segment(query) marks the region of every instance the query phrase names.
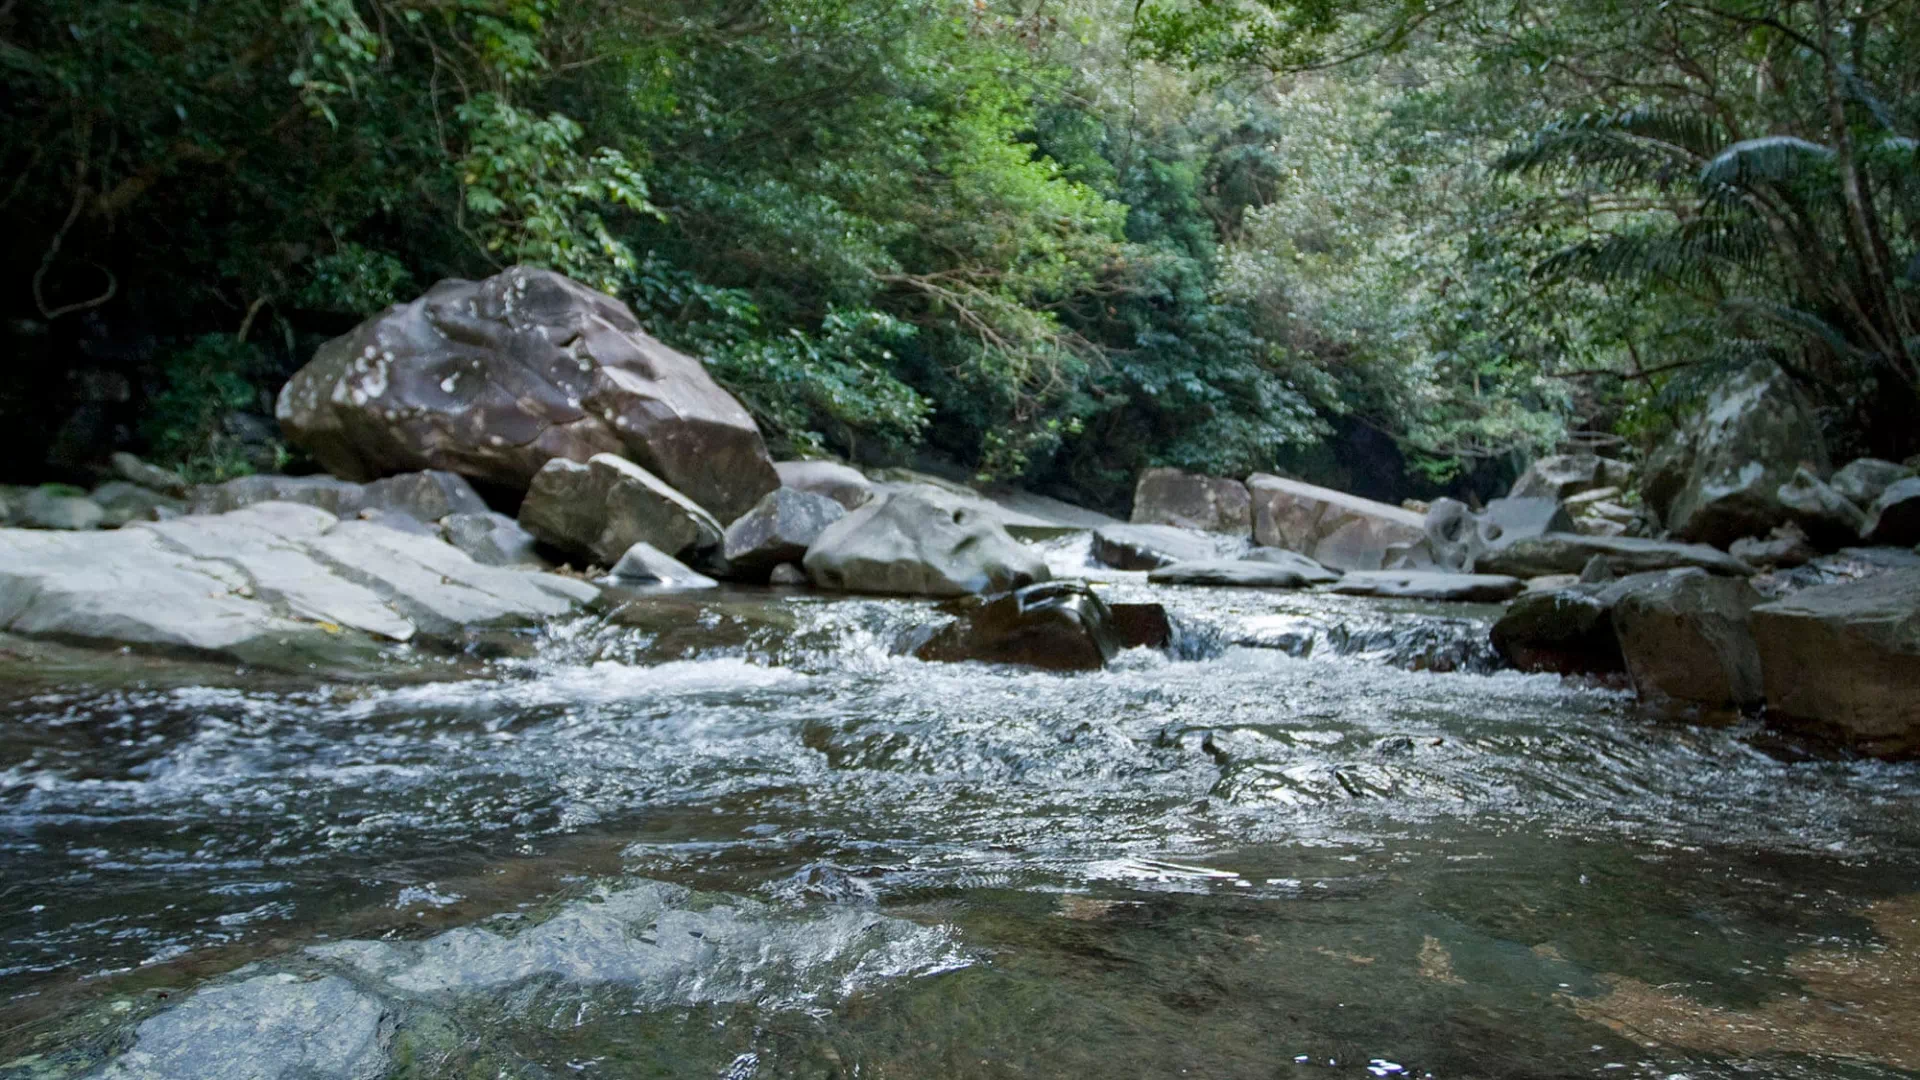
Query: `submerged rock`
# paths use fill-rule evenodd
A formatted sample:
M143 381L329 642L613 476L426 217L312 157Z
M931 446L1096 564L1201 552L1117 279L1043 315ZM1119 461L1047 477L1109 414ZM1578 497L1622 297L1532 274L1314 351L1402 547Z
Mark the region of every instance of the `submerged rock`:
M386 1075L390 1065L382 1035L388 1005L337 974L310 979L282 971L204 988L137 1027L133 1047L97 1074L100 1080L369 1080Z
M633 460L726 523L780 484L757 427L742 405L713 382L700 362L650 337L622 302L549 271L516 266L481 282L443 280L418 299L389 309L322 347L281 391L276 412L287 435L336 476L363 481L398 472L441 468L513 491L524 491L550 459L585 461L607 452Z
M951 596L1002 592L1050 579L1051 575L1043 559L1010 537L1003 528L970 509L946 509L911 495L893 495L869 503L828 525L808 551L802 564L815 585L825 589L878 594Z
M1763 698L1760 661L1747 614L1762 599L1746 580L1713 576L1698 570L1684 570L1624 590L1610 616L1626 667L1641 700L1664 710L1695 708L1714 713L1756 707Z
M865 475L850 466L823 460L801 460L774 463L782 487L828 497L848 510L856 509L875 497L875 488Z
M1769 716L1835 735L1871 753L1902 756L1920 752L1920 568L1890 571L1862 581L1810 588L1751 609L1752 631L1761 661Z
M711 588L719 586L717 581L700 573L644 542L636 542L613 566L609 575L616 583L674 588Z
M1240 537L1251 537L1253 532L1251 500L1247 487L1238 480L1201 475L1171 468L1154 468L1141 472L1135 488L1131 519L1134 524L1166 525Z
M1207 560L1175 563L1152 571L1148 578L1150 583L1159 584L1295 589L1338 581L1342 576L1297 553L1267 549L1265 559Z
M1246 481L1254 507L1254 536L1260 544L1302 553L1329 567L1343 571L1381 569L1391 548L1425 542L1423 515L1334 490L1266 474L1256 474Z
M1629 537L1602 537L1563 533L1550 533L1522 540L1484 554L1476 568L1483 572L1528 577L1582 572L1594 557L1602 557L1616 575L1690 567L1728 576L1751 576L1754 568L1727 553L1705 545L1676 543Z
M1106 604L1082 582L1054 581L1031 585L983 602L963 602L958 621L915 650L919 659L944 662L975 661L1021 665L1056 670L1099 670L1125 646Z
M723 558L733 576L749 579L765 578L777 565L801 561L812 544L829 525L843 517L847 511L841 504L823 495L784 487L767 494L757 505L726 528L724 536Z
M1471 574L1425 571L1383 570L1350 572L1326 589L1344 595L1459 602L1501 603L1524 592L1525 583L1517 577L1487 574Z
M642 542L675 556L721 544L722 530L718 521L693 501L638 465L613 454L600 454L583 464L562 458L553 459L535 476L519 511L518 522L537 539L569 555L609 567L636 543Z
M1173 525L1111 525L1093 530L1092 555L1103 565L1124 570L1152 570L1185 562L1200 562L1234 558L1246 551L1247 545L1243 539Z

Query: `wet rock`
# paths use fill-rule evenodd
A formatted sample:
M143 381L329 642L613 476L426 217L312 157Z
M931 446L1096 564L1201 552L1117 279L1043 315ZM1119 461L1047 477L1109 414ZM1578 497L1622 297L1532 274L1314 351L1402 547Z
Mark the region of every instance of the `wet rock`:
M781 486L830 498L848 510L856 509L876 496L875 488L865 475L850 466L823 460L800 460L774 463Z
M1879 459L1863 458L1851 462L1834 473L1828 482L1831 487L1863 510L1869 509L1885 490L1893 484L1914 476L1914 470L1905 465Z
M769 575L769 584L780 586L803 586L809 584L806 572L798 565L794 563L783 563L772 570Z
M178 1005L144 1021L137 1029L133 1046L98 1074L101 1080L367 1080L386 1075L389 1067L381 1026L389 1007L338 974L309 979L283 972L200 989Z
M1510 498L1540 498L1562 500L1599 488L1620 488L1630 480L1633 469L1628 463L1591 454L1573 454L1543 457L1534 461L1515 482L1509 492Z
M99 528L105 524L106 514L102 507L82 495L73 494L56 487L47 486L30 490L22 500L16 516L19 523L29 528L66 531L85 531Z
M188 512L195 515L222 514L264 502L288 502L316 507L337 517L352 518L367 504L363 485L325 476L285 476L273 474L256 474L238 478L215 485L201 485L192 489Z
M614 564L609 576L620 584L699 589L717 587L717 581L698 572L644 542L637 542Z
M1235 558L1245 552L1248 545L1242 539L1168 525L1111 525L1094 530L1092 548L1093 557L1103 565L1124 570L1151 570L1184 562L1196 562Z
M1275 555L1288 557L1275 559L1209 560L1177 563L1151 571L1147 580L1152 584L1296 589L1337 581L1342 576L1296 553L1274 551Z
M1051 578L1044 561L984 516L967 509L946 509L911 495L894 495L868 503L828 526L808 551L802 563L811 581L820 588L863 593L950 596L1004 592Z
M1610 618L1615 597L1608 594L1606 585L1577 585L1555 592L1527 593L1515 599L1490 631L1491 642L1501 657L1518 670L1561 674L1606 675L1626 670Z
M487 512L488 506L464 477L442 470L428 470L392 476L364 485L362 510L378 510L408 515L421 522L435 523L453 514L475 514Z
M1755 567L1787 569L1803 565L1818 557L1819 553L1797 525L1789 524L1775 528L1767 539L1743 538L1732 545L1728 553Z
M700 362L650 337L621 302L552 272L515 266L481 282L443 280L415 301L390 308L322 347L281 392L276 413L286 434L336 476L362 481L400 472L440 468L507 489L524 491L550 459L584 462L606 452L628 458L727 523L780 484L757 428L746 410L710 378Z
M1105 603L1082 582L1052 581L1031 585L989 600L966 602L959 609L960 619L915 650L919 659L944 662L974 661L1013 664L1056 670L1097 670L1103 668L1124 646Z
M184 514L187 508L184 501L126 481L111 481L96 488L88 497L103 510L102 527L117 528L134 521L157 521Z
M1773 364L1761 362L1729 380L1710 396L1700 420L1660 458L1658 483L1653 476L1643 492L1668 529L1680 540L1710 544L1723 549L1744 536L1762 536L1792 516L1779 499L1779 490L1804 463L1818 476L1828 470L1827 456L1816 416L1785 373Z
M1143 471L1137 481L1131 519L1134 524L1166 525L1239 537L1251 537L1253 532L1251 500L1247 487L1237 480L1202 475L1171 468L1155 468Z
M183 477L172 471L146 462L133 454L124 451L112 454L109 460L113 475L122 481L174 498L185 498L189 491L189 486Z
M1124 648L1142 647L1156 649L1166 649L1172 646L1174 637L1173 624L1164 607L1159 603L1109 603L1110 623Z
M1382 568L1390 548L1424 542L1423 516L1404 509L1305 483L1257 473L1246 481L1254 507L1254 536L1260 544L1302 553L1329 567L1342 570L1366 570Z
M1530 577L1581 572L1594 557L1603 557L1616 575L1680 568L1695 567L1726 576L1750 576L1753 568L1724 552L1705 545L1667 542L1628 537L1596 537L1565 533L1549 533L1538 537L1523 539L1483 555L1476 568L1481 572Z
M1890 546L1908 546L1920 544L1920 478L1910 478L1890 484L1873 503L1869 520L1863 530L1865 538L1872 544Z
M1888 572L1867 580L1808 589L1751 609L1752 630L1762 664L1768 715L1835 735L1873 754L1905 755L1920 751L1920 568Z
M841 504L824 495L783 487L768 494L757 505L726 528L724 536L723 555L732 575L747 579L765 578L777 565L801 561L811 545L827 527L848 513Z
M475 561L488 566L543 568L547 565L537 552L535 538L514 519L498 512L475 512L450 514L440 523L443 537Z
M1810 541L1818 547L1833 549L1857 542L1867 524L1865 512L1802 465L1777 491L1778 500L1787 513L1791 524L1797 525Z
M1516 497L1493 500L1478 514L1461 502L1450 498L1435 499L1423 523L1428 549L1439 569L1460 573L1472 573L1488 551L1551 532L1573 532L1575 523L1558 501L1544 497Z
M693 501L635 463L611 454L600 454L583 464L562 458L554 458L535 476L519 511L518 523L539 540L571 556L609 567L636 543L643 542L676 556L722 543L721 524Z
M1749 624L1749 611L1762 599L1746 580L1710 575L1700 570L1683 570L1624 591L1613 608L1612 621L1626 668L1642 701L1668 711L1697 708L1712 713L1756 707L1763 698L1760 659Z
M1344 595L1459 602L1499 603L1511 599L1525 590L1525 583L1518 578L1500 575L1421 571L1381 571L1351 571L1326 590Z

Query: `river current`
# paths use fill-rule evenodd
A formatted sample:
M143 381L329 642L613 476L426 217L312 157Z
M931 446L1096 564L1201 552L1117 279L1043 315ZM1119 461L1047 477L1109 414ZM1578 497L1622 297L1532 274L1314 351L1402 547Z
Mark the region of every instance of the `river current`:
M12 669L0 702L0 1076L81 1076L130 1044L134 1023L243 968L332 964L340 945L422 942L668 887L731 926L783 927L753 952L688 959L675 992L585 969L472 984L446 1013L463 1026L445 1055L387 1062L395 1075L526 1075L773 1077L1878 1077L1920 1074L1920 768L1837 757L1749 727L1687 727L1642 714L1624 690L1496 669L1484 641L1495 610L1245 590L1151 589L1139 575L1087 568L1083 540L1051 549L1055 569L1094 577L1109 598L1165 601L1177 631L1170 650L1132 650L1099 674L915 661L900 644L937 616L929 604L750 590L638 600L626 613L559 623L496 659L352 684L118 657L96 677ZM885 949L860 936L885 923Z

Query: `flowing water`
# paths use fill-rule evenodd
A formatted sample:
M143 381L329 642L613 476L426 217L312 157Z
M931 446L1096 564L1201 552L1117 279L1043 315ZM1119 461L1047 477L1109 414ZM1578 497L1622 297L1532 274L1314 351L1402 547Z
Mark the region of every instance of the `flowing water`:
M1916 767L1812 755L1753 730L1676 726L1640 714L1624 691L1496 670L1483 642L1493 610L1230 590L1148 589L1138 576L1099 571L1109 597L1167 601L1178 633L1169 651L1131 650L1105 673L1065 674L911 660L903 645L939 616L926 604L755 592L670 597L549 628L513 657L354 685L122 659L93 678L15 668L0 696L0 1076L79 1076L136 1041L136 1024L262 971L385 979L384 1069L407 1076L1015 1077L1884 1077L1920 1071L1920 778ZM655 958L676 918L704 951ZM1084 547L1062 542L1050 558L1083 574ZM570 933L604 952L538 953ZM598 911L614 929L604 942L579 927Z

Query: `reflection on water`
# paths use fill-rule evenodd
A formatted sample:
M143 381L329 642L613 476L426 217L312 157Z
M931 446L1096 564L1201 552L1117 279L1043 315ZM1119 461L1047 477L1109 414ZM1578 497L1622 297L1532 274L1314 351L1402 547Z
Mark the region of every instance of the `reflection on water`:
M265 684L225 671L194 685L28 686L0 709L0 1068L48 1069L50 1040L108 1042L168 993L263 955L282 965L331 964L312 945L428 935L584 899L608 880L650 879L801 913L866 910L951 933L967 962L826 995L798 968L761 994L642 1003L543 979L538 1016L511 993L443 1015L482 1042L487 1066L745 1076L1362 1076L1878 1076L1916 1067L1912 891L1919 889L1920 773L1912 766L1768 755L1743 731L1654 724L1618 692L1511 673L1477 674L1488 612L1245 591L1160 590L1182 631L1173 656L1135 650L1105 673L1072 675L916 662L898 644L939 617L925 604L754 594L676 598L551 628L530 660L497 661L484 677L403 686ZM1149 595L1139 575L1109 574L1105 589L1121 600ZM82 1023L118 1001L130 1002L119 1028Z

